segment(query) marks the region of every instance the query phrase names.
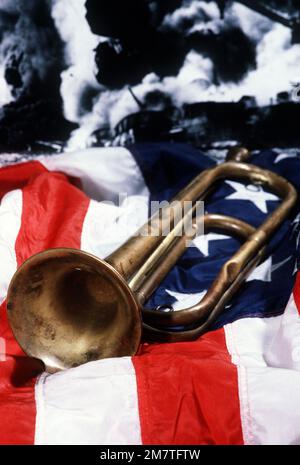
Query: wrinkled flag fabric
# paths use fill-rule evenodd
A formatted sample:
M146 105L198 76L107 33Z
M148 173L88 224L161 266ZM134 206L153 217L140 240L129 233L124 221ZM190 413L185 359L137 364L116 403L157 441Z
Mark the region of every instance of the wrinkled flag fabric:
M53 247L72 247L84 250L103 258L124 242L148 218L150 200L168 200L201 171L214 165L214 161L189 146L174 144L146 144L129 148L96 148L79 152L37 157L33 160L1 167L0 172L0 303L0 444L169 444L300 444L300 408L298 399L300 387L300 277L297 273L299 250L299 217L296 210L293 217L286 221L270 241L267 258L249 276L243 288L213 325L210 332L193 342L165 344L143 344L137 356L96 361L52 375L37 373L37 363L24 354L13 337L6 315L6 295L11 278L18 267L33 254ZM148 303L150 307L169 303L177 310L197 302L205 292L222 265L240 245L236 240L223 235L208 234L197 238L160 286ZM278 199L272 194L236 181L225 181L205 205L206 211L236 216L256 226L278 205ZM283 153L276 150L253 154L250 162L286 177L300 192L300 158L296 152Z

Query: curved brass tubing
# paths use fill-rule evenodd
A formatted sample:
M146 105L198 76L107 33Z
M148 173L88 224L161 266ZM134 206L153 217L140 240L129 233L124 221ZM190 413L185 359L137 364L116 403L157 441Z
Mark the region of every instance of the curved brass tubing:
M174 312L160 312L143 309L143 316L145 335L153 340L177 341L198 338L218 315L258 262L258 257L272 235L287 216L296 202L297 194L293 186L281 177L269 171L261 169L255 166L232 162L227 162L201 174L201 186L205 188L220 179L245 179L254 184L258 184L268 188L282 198L282 202L279 206L264 222L258 229L252 231L247 240L235 254L222 268L211 287L201 301L192 307ZM148 290L149 284L145 283L146 290L136 285L132 287L134 293L138 295L140 302L144 303L158 283L153 283L151 291ZM171 331L163 330L164 327L193 325L200 323L199 327L192 330L182 331ZM221 221L219 225L225 229L230 225ZM142 268L150 268L150 263L146 262ZM155 274L154 270L154 276L147 278L153 281ZM162 277L160 270L160 282Z
M221 313L232 297L239 289L250 273L264 258L266 248L264 245L248 262L244 262L244 256L240 254L240 249L224 264L207 292L200 302L193 306L182 310L166 312L160 312L152 310L143 309L143 339L150 341L176 342L196 339L208 329L210 325L217 317ZM245 242L255 233L255 228L247 223L232 217L216 214L206 214L204 217L204 223L205 231L216 230L220 230ZM188 326L197 324L196 328L190 329L172 330L165 327L173 327ZM133 288L133 292L139 297L138 291ZM180 242L184 242L182 238ZM167 259L172 256L170 254Z

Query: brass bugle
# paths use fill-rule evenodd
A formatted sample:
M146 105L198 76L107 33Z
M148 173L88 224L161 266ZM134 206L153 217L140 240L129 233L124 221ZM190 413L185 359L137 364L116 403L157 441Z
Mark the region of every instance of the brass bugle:
M204 171L179 192L162 214L159 210L122 246L104 260L82 251L68 248L50 249L34 255L22 264L11 280L7 297L7 308L9 321L16 339L25 352L30 356L43 361L46 370L51 372L76 366L94 360L106 358L134 355L138 350L141 340L170 342L194 340L206 332L254 268L264 257L266 245L276 230L289 215L297 200L296 190L286 179L272 172L244 162L249 156L247 149L236 149L231 151L226 162ZM280 205L269 215L258 229L236 218L215 214L204 214L204 229L218 229L238 237L243 243L241 247L222 267L206 295L195 305L179 311L165 311L169 308L145 309L144 305L199 231L201 218L193 215L196 201L205 199L213 192L218 182L225 179L236 179L267 188L283 200ZM177 233L183 222L192 218L192 227L181 236ZM185 202L191 202L191 207L182 219L181 214ZM164 234L172 221L168 234Z

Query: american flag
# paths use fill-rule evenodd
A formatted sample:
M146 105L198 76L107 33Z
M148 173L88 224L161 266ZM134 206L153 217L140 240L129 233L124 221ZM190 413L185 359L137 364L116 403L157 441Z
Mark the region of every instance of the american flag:
M299 405L300 373L300 274L297 276L299 253L299 217L296 212L281 227L271 240L266 258L251 274L241 290L230 303L208 333L193 342L143 344L137 356L100 360L54 374L39 374L36 363L24 354L13 337L6 315L6 296L9 283L16 269L30 256L45 249L57 247L71 247L81 249L103 258L124 242L148 217L150 200L169 200L197 174L215 163L212 159L186 144L142 144L127 148L95 148L78 152L36 157L32 160L5 165L0 170L0 300L0 444L155 444L159 445L206 444L300 444L300 409ZM177 310L199 301L223 264L239 246L237 241L224 235L209 234L198 237L161 284L147 305L151 307L169 303ZM206 211L235 216L257 227L278 204L277 196L256 187L227 179L205 204ZM300 192L300 153L293 151L268 150L251 155L251 163L271 170L287 178Z

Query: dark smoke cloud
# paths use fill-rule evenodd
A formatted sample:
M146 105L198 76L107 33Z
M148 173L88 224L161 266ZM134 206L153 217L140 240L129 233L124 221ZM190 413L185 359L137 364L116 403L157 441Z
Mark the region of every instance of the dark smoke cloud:
M0 0L0 65L2 82L0 92L4 93L9 87L11 96L8 102L2 96L2 103L8 103L1 108L0 119L0 147L6 150L17 149L23 150L38 140L64 139L68 137L71 130L75 127L64 120L63 114L62 101L60 94L61 73L64 68L64 60L63 53L64 47L53 21L51 14L52 0Z
M113 39L99 45L96 52L96 62L99 70L97 77L100 83L111 88L120 88L127 84L134 85L140 82L144 76L152 72L161 78L177 75L188 52L194 50L212 59L214 64L216 81L226 82L230 81L237 82L243 78L251 69L255 68L256 60L255 44L241 29L234 25L226 25L216 32L210 31L188 33L194 24L208 23L211 19L200 6L193 17L183 17L175 25L163 24L167 14L171 13L179 7L186 5L190 2L175 0L161 2L157 1L135 0L128 1L120 0L87 0L86 4L87 12L87 19L94 33Z
M97 47L96 62L99 68L98 79L101 84L115 88L121 87L126 83L133 85L138 83L145 75L153 71L159 76L176 75L183 63L187 51L181 37L174 31L163 32L159 30L159 26L165 14L179 7L182 1L174 0L161 2L155 1L150 2L141 0L122 1L118 0L87 0L86 4L87 12L87 19L93 33L112 39L111 42L102 43Z
M211 58L214 64L215 84L222 82L239 82L250 70L255 68L256 64L256 48L254 43L246 36L242 30L237 27L232 26L224 29L217 33L210 31L200 32L196 32L189 35L187 40L190 48L203 55Z
M63 67L62 51L63 46L51 17L51 0L20 0L0 2L1 43L0 48L3 61L5 65L5 76L8 83L12 88L13 96L17 98L26 96L57 95L60 82L60 74Z

